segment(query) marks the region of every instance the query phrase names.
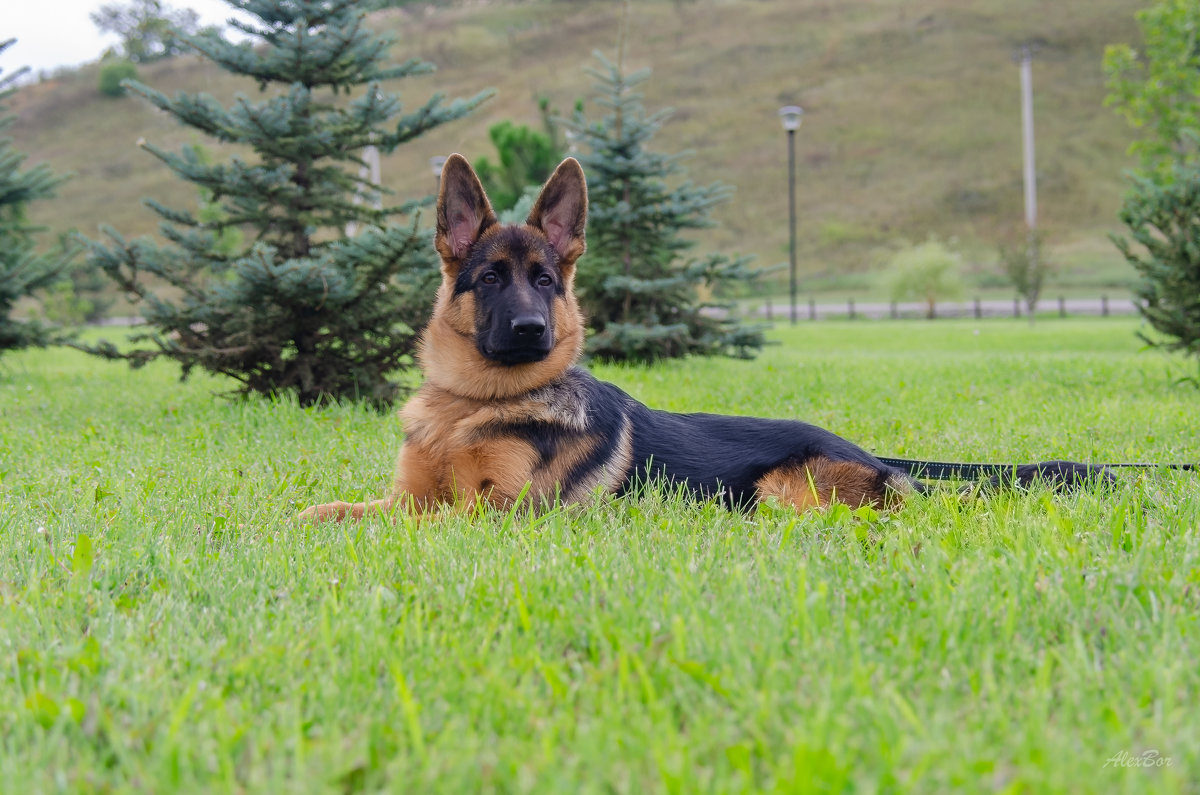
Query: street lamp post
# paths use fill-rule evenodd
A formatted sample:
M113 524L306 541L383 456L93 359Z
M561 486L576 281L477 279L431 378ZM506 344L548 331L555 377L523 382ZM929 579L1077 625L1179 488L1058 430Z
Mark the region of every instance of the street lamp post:
M780 109L778 113L788 138L789 223L790 242L789 246L790 266L790 320L793 325L797 322L797 285L795 182L795 156L794 147L795 132L800 126L803 113L802 107L788 105Z

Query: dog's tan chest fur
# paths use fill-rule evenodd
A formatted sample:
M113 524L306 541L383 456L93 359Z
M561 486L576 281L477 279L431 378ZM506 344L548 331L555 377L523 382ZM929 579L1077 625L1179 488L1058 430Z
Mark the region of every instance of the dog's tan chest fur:
M589 432L581 401L570 401L567 384L556 382L513 399L480 401L453 393L427 382L401 411L407 436L397 466L394 494L410 496L423 505L472 500L477 495L496 505L511 505L529 483L529 498L544 504L559 498L570 503L583 500L600 485L612 492L623 482L630 463L628 439L623 439L622 451L609 466L599 468L590 478L571 479L569 495L559 492L573 467L586 459L603 440ZM535 437L555 439L551 455L531 441L530 429L537 426Z

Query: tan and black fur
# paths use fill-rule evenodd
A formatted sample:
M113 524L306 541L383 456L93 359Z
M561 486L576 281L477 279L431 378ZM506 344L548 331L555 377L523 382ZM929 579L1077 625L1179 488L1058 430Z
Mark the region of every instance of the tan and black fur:
M512 505L524 491L533 503L581 502L599 490L620 495L650 480L682 485L701 498L715 497L741 509L771 497L802 510L827 505L832 501L886 508L924 485L831 432L799 421L655 411L576 366L584 340L583 320L573 292L576 263L585 250L587 195L583 170L575 159L566 159L547 182L524 224L500 225L474 171L463 156L453 154L444 165L437 207L436 247L442 258L442 279L431 321L423 331L419 359L426 381L401 411L406 433L389 497L369 503L336 502L308 507L300 516L306 519L357 517L399 506L421 512L452 505L472 506L478 498L498 506ZM1072 482L1089 474L1084 466L1060 462L1019 468L1015 479L1026 483L1040 476Z

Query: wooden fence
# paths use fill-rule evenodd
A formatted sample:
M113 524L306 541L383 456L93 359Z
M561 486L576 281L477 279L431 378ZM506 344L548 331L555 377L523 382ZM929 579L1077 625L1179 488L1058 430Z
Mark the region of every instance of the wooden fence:
M841 301L817 301L811 297L796 306L796 319L801 322L823 319L928 319L929 309L928 304L909 302L858 302L852 298ZM1040 300L1036 308L1036 316L1103 316L1136 314L1137 308L1130 298L1111 298L1105 294L1097 298L1066 298L1062 296ZM934 304L933 318L1027 317L1025 302L1019 298L1004 300L975 298L964 302L945 302ZM781 302L765 299L758 307L758 314L766 319L785 322L791 318L791 307L787 301Z

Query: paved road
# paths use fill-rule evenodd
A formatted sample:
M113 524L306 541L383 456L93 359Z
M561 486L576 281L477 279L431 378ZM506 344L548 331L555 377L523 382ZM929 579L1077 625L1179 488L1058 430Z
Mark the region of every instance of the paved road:
M823 301L814 303L803 300L797 307L798 320L845 318L849 316L877 319L893 317L906 318L925 318L927 310L925 304L911 303L892 304L877 302L860 303ZM1068 316L1136 315L1135 303L1129 298L1074 298L1061 301L1053 299L1039 301L1037 315L1054 315L1064 312ZM981 317L1001 317L1026 316L1024 304L1015 307L1012 300L989 300L941 303L936 306L936 318ZM778 321L789 319L789 307L786 300L749 304L751 311Z

